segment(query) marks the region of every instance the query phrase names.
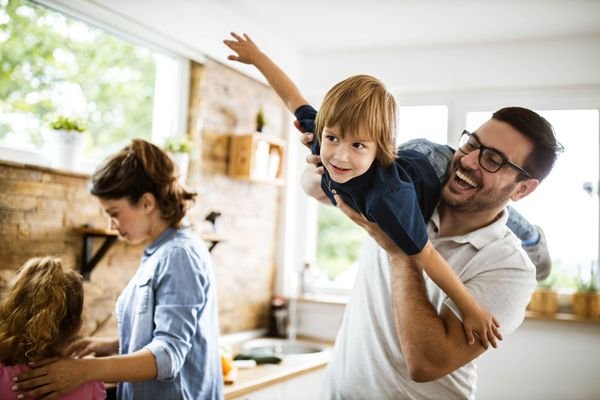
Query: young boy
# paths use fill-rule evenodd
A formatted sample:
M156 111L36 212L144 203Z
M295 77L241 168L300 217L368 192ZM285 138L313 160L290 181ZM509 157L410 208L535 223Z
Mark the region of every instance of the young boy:
M430 277L458 306L462 312L467 341L472 344L477 336L485 348L490 343L496 348L496 339L502 339L497 322L489 312L482 308L429 241L425 222L431 215L439 199L441 177L425 155L412 149L396 152L395 137L397 110L395 99L379 80L366 75L353 76L335 85L326 95L319 113L312 108L289 77L259 49L246 34L243 38L232 32L233 40L224 40L225 44L238 54L227 57L231 60L253 65L258 68L300 123L302 131L315 132L315 139L311 144L311 152L320 155L324 170L320 188L335 205L334 195L339 195L347 203L379 226L407 254L414 258ZM315 197L321 193L318 188L304 186L307 193Z

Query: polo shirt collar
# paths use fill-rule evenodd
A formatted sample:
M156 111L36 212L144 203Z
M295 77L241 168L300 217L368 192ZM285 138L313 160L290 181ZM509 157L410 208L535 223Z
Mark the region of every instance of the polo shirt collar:
M440 219L437 206L429 222L435 227L434 232L438 232L435 236L436 239L445 239L452 240L458 243L470 243L478 250L490 243L502 238L506 233L506 225L508 218L508 213L506 208L501 212L500 217L490 224L486 226L471 232L464 235L439 238Z

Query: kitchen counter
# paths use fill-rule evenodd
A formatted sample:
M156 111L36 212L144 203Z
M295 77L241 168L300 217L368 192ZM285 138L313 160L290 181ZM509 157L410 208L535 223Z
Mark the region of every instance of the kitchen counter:
M291 379L295 377L325 368L329 362L331 351L330 350L307 357L292 357L284 358L280 364L264 364L253 368L245 369L238 369L234 383L225 385L224 392L226 400L233 399L257 390Z

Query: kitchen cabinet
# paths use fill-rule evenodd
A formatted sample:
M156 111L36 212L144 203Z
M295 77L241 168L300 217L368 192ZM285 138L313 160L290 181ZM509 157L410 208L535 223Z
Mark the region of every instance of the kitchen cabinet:
M283 169L286 145L285 140L261 133L253 133L242 135L231 135L230 156L228 171L229 176L233 178L251 181L283 185Z
M295 400L318 399L324 382L326 370L325 365L323 367L312 371L300 374L283 381L281 381L245 394L238 397L230 397L226 396L227 399L246 400Z
M296 400L319 399L325 378L326 368L322 368L305 374L303 374L282 383L284 387L284 395L281 399L288 400Z
M280 383L278 384L274 384L270 386L257 390L242 396L237 399L242 400L284 400L284 383Z

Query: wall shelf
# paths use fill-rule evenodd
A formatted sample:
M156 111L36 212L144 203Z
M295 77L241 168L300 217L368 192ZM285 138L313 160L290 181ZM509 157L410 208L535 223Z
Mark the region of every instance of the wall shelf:
M110 248L116 241L118 237L118 232L106 229L97 228L88 226L84 226L76 229L78 232L83 235L83 245L82 258L80 266L80 271L83 276L84 280L89 280L92 271L98 263L104 256ZM104 239L103 243L97 251L93 254L93 243L94 239Z
M241 135L232 135L231 137L229 166L228 173L232 178L277 185L281 186L285 183L283 177L283 171L286 143L283 139L260 133L253 133Z
M83 235L83 246L82 257L80 265L80 271L85 281L89 281L91 272L106 254L118 238L118 232L112 230L93 227L85 225L75 229L79 234ZM217 244L223 241L224 237L216 233L200 233L201 239L209 243L208 249L210 253ZM93 244L95 239L104 239L101 245L95 253L93 251Z

